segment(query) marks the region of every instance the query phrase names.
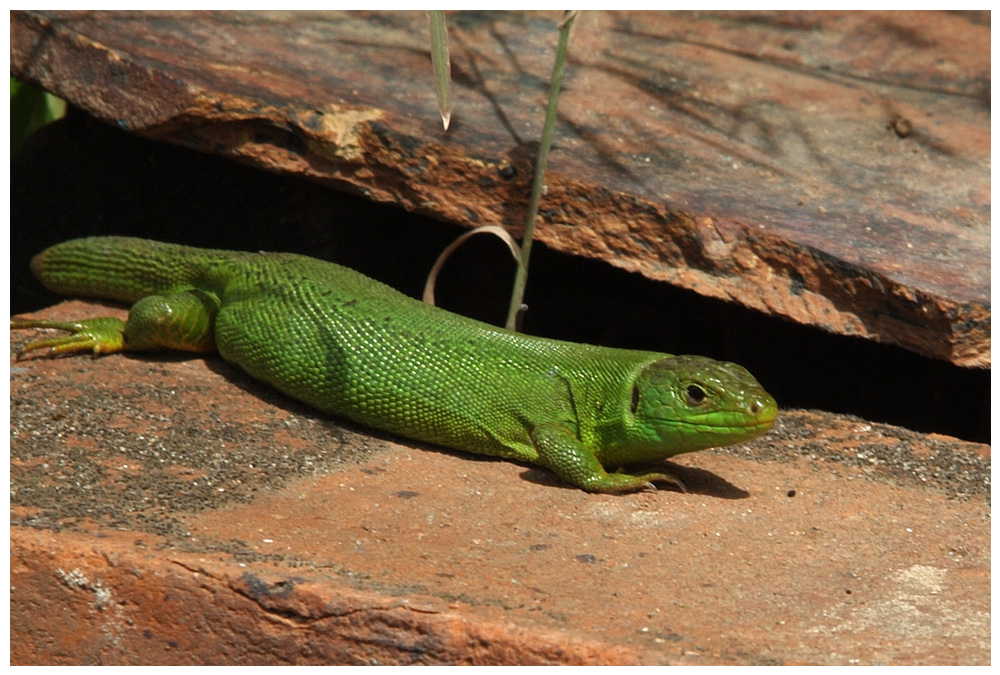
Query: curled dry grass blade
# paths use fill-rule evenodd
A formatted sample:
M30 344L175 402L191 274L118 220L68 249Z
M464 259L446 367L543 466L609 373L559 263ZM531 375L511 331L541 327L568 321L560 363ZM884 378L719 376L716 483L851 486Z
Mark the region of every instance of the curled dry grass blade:
M511 235L500 226L489 225L475 228L463 234L455 240L440 254L428 276L423 295L423 301L431 305L435 305L434 290L437 276L445 262L456 249L466 240L475 234L486 233L492 234L503 240L507 245L515 261L519 260L521 253L517 243Z

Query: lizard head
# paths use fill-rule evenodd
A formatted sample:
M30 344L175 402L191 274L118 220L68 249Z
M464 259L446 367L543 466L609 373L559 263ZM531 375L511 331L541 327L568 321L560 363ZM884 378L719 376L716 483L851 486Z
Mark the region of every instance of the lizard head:
M746 441L760 436L770 429L779 412L776 402L746 369L734 363L716 361L705 357L684 355L664 358L647 366L636 379L632 391L630 410L635 422L634 429L648 449L660 448L659 457Z

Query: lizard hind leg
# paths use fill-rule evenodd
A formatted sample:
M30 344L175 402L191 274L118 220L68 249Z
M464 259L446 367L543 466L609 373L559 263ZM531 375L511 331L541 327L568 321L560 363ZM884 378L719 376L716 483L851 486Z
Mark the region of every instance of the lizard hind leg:
M91 350L95 355L127 351L141 351L164 347L186 351L205 352L214 350L213 323L219 302L211 295L194 289L161 296L153 295L141 299L132 306L127 322L110 316L71 321L30 320L11 321L11 330L38 328L64 331L70 334L31 342L22 347L20 354L48 348L52 356Z
M164 347L177 350L196 352L210 352L215 350L214 329L215 318L219 308L219 301L215 295L194 288L165 295L152 295L143 298L133 305L124 328L125 349L142 350Z

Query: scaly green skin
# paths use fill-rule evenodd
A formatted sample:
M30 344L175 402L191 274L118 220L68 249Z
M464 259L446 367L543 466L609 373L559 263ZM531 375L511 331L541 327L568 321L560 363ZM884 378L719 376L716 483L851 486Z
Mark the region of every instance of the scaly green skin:
M12 321L12 329L38 327L68 330L71 335L27 344L23 351L50 347L53 354L89 350L98 353L166 347L196 351L214 350L249 374L318 409L406 437L466 451L523 461L547 467L571 484L593 492L619 492L652 487L652 481L680 482L665 472L632 474L606 471L710 447L747 441L768 431L778 413L775 401L743 367L702 357L616 349L544 339L513 333L426 305L345 267L294 254L246 253L200 249L130 238L104 237L66 241L34 257L31 269L47 287L58 293L134 302L128 322L105 318L74 322Z

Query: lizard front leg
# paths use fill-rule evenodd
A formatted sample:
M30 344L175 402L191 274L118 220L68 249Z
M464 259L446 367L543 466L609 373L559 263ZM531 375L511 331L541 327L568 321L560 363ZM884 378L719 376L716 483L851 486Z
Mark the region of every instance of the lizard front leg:
M538 462L550 469L565 481L589 492L615 493L654 489L654 480L675 484L683 491L684 487L680 480L666 472L655 472L636 475L620 472L609 473L592 452L581 443L570 425L564 422L557 422L537 425L530 435L539 455Z

